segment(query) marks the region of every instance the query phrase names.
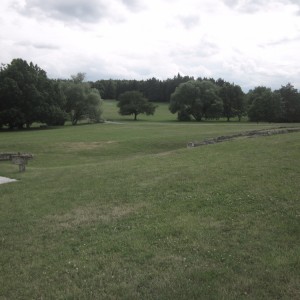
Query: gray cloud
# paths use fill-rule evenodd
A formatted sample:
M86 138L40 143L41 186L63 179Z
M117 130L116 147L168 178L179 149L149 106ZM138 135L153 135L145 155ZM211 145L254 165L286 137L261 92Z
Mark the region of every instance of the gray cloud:
M229 7L233 9L235 9L239 11L249 13L253 13L261 9L263 9L264 5L264 4L268 3L268 0L250 0L246 1L236 0L224 0L224 3Z
M32 44L33 47L38 49L53 50L59 50L60 48L59 46L48 44L39 43L35 44L36 43Z
M27 0L22 8L18 10L24 15L38 17L44 17L53 18L67 23L71 22L84 23L96 23L104 19L108 19L116 21L124 21L123 15L119 12L115 11L115 7L122 8L122 7L134 12L139 11L144 8L142 3L136 0L113 0L109 1L101 0Z
M220 66L222 62L220 56L220 50L219 46L208 39L208 38L204 37L193 47L189 48L182 46L182 47L178 45L174 50L170 52L168 56L171 61L173 65L177 66L177 72L196 77L203 76L209 77L214 76L219 77L218 73L220 72Z
M299 42L300 40L300 35L297 36L293 38L285 38L277 40L260 45L262 47L274 46L287 45L285 44L290 43Z
M42 50L58 50L61 48L58 46L53 44L47 43L34 43L27 41L21 41L17 43L15 43L16 46L27 47L31 47Z
M48 17L53 18L64 21L78 21L91 23L96 22L100 20L106 16L107 10L103 0L62 0L27 0L24 7L22 8L21 12L26 15L33 15L38 16L41 14Z
M189 16L179 16L179 19L186 29L188 29L193 28L193 27L198 25L200 21L200 17L197 15L191 15Z
M246 13L254 13L260 10L264 10L266 6L267 5L273 3L289 4L293 4L299 7L299 14L300 12L300 4L299 0L245 0L247 1L239 0L223 0L224 3L229 7L238 11Z
M204 37L205 38L202 38L196 47L192 50L187 51L186 54L189 55L189 54L194 57L199 58L203 58L203 57L207 58L215 55L219 53L220 51L220 49L218 45Z
M298 7L298 14L300 14L300 1L298 0L281 0L283 3L288 4L292 4Z
M131 11L139 11L143 9L143 4L142 6L141 1L135 0L121 0L121 1L127 8L128 9Z
M300 6L299 0L287 0L287 1L296 5Z

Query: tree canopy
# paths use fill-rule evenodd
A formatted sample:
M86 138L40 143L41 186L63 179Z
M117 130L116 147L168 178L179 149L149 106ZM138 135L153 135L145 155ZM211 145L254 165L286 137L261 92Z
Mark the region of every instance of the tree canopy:
M249 91L248 96L249 105L248 116L250 121L254 121L258 122L261 121L274 122L278 122L282 120L282 110L281 106L282 100L279 93L273 92L270 88L262 87L257 87L254 89Z
M180 84L172 95L169 108L172 113L178 113L178 120L189 120L193 118L198 121L201 121L204 117L205 119L218 118L221 116L223 107L221 99L218 94L218 87L213 83L209 81L192 80L185 83Z
M122 115L132 115L134 116L134 120L137 120L137 116L140 114L153 115L155 111L156 107L156 106L149 102L147 98L145 98L141 92L137 91L127 91L119 96L119 101L117 105L119 108L119 113Z
M90 84L86 82L83 82L85 77L85 73L79 73L76 75L72 75L70 80L61 82L62 89L66 98L66 104L65 108L67 113L69 114L72 125L76 125L78 121L84 118L87 118L94 122L99 122L101 117L101 98L98 90L94 88L91 88Z
M0 70L0 126L6 125L10 128L22 128L25 124L28 128L34 122L39 122L46 123L50 125L62 125L65 121L65 115L63 108L65 101L64 95L61 92L57 81L48 79L45 71L32 63L28 64L25 60L19 59L14 59L10 64L2 66Z
M73 75L71 80L51 80L47 78L46 72L36 65L27 62L21 59L14 59L10 64L2 66L0 70L0 127L7 126L10 128L18 128L29 127L33 122L45 123L48 125L63 125L68 115L73 125L77 124L78 120L85 118L95 122L100 121L101 115L101 98L98 90L91 87L89 83L84 82L85 76L84 72Z
M109 79L107 80L102 79L91 83L93 87L98 89L103 99L118 99L121 94L128 91L139 91L151 102L169 102L171 94L174 92L176 87L181 83L194 79L193 77L183 76L179 73L172 78L169 78L165 80L160 80L154 77L144 80Z
M259 122L259 121L276 122L300 122L300 93L290 84L285 85L287 86L282 86L280 90L273 91L269 88L261 86L249 91L248 96L248 106L249 104L248 114L249 120Z
M282 121L287 122L300 122L300 94L297 89L295 89L293 85L289 83L285 86L283 86L277 91L280 95L282 100L281 110L282 108Z
M237 116L239 120L240 121L242 117L246 112L246 107L245 96L240 86L226 82L226 83L222 84L221 89L220 87L219 95L221 98L223 102L223 113L224 117L226 117L228 122L229 121L231 117L232 118Z

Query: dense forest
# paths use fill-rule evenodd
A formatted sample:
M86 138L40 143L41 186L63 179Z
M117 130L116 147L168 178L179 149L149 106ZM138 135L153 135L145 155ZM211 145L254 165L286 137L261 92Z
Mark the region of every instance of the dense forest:
M183 76L178 73L175 77L164 80L153 78L145 80L118 80L120 79L99 80L95 82L90 82L91 86L98 89L103 99L118 99L121 94L128 91L140 91L150 102L165 102L170 103L170 111L177 114L179 120L186 121L194 119L200 121L203 119L216 119L224 117L229 121L231 118L236 117L241 121L242 116L248 116L250 121L285 122L300 122L300 92L289 83L277 90L273 91L270 88L262 86L256 87L245 94L239 85L228 82L221 78L217 79L212 78ZM191 85L197 85L191 93ZM183 98L178 102L179 93ZM211 94L206 93L205 90L211 91ZM189 93L186 89L190 89Z
M130 80L120 79L98 80L94 82L86 82L84 73L79 73L68 79L60 80L49 79L45 71L39 67L22 59L13 59L10 64L2 65L0 69L0 127L18 128L29 127L35 122L50 125L63 125L67 119L75 126L80 119L87 119L93 122L99 122L101 118L101 105L102 99L122 99L123 95L131 91L133 96L140 92L141 101L128 101L125 108L120 106L120 113L124 114L133 111L137 115L138 109L145 100L152 102L167 102L171 113L177 114L177 119L181 121L214 119L225 118L229 121L235 117L240 121L243 116L247 116L250 121L283 122L300 122L300 92L289 83L274 91L267 87L262 86L256 87L245 94L239 85L220 79L184 76L178 74L172 78L161 80L154 78L143 80ZM154 113L154 109L148 106L151 112ZM144 106L143 111L148 112Z
M153 78L145 80L121 80L119 79L99 80L95 82L89 82L93 87L98 89L103 99L118 99L119 95L125 92L130 91L138 91L142 92L147 99L152 102L169 102L171 94L175 91L176 87L180 84L194 79L193 77L185 76L181 76L179 73L178 75L168 79L164 80L160 80L153 77Z

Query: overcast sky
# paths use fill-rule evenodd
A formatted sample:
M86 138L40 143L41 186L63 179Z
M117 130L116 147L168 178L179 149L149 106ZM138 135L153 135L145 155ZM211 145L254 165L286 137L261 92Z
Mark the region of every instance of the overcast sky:
M165 79L177 74L204 77L222 78L240 85L245 91L259 85L264 85L275 89L290 82L300 90L300 0L108 0L0 0L0 63L10 63L13 58L21 58L34 63L45 70L50 78L68 78L73 74L85 72L88 80L109 79L145 79L153 77Z

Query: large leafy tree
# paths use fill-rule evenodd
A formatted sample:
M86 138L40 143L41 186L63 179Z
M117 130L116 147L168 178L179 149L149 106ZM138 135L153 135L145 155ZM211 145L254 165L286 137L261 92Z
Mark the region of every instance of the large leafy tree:
M78 121L85 118L95 122L99 122L101 117L101 107L102 101L98 90L94 88L91 88L90 84L84 81L85 77L85 73L79 73L76 75L71 76L72 79L61 83L62 88L66 98L66 111L69 115L72 123L72 125L77 125Z
M261 121L274 122L278 122L282 121L282 113L283 115L282 106L282 98L278 92L274 92L269 88L261 86L249 91L248 96L249 105L248 116L250 121L254 121L258 122Z
M288 122L299 122L300 120L300 94L297 89L293 88L295 87L289 83L285 86L283 86L276 92L279 92L282 98L282 99L283 121Z
M46 72L32 63L28 64L25 60L19 59L14 59L10 64L2 66L0 70L0 126L6 125L12 128L22 128L25 124L28 128L34 122L39 122L46 123L53 126L57 123L64 124L65 116L62 107L64 104L64 97L59 88L57 83L47 78Z
M221 116L223 107L221 99L218 94L218 87L213 83L209 81L193 80L186 82L179 85L171 96L171 99L169 108L172 113L178 113L178 120L189 120L192 118L200 122L203 118L208 119L213 118L217 118Z
M227 119L227 121L230 121L230 118L238 116L239 122L246 111L245 98L245 97L243 92L240 86L228 83L224 83L220 89L220 90L219 94L223 102L223 113L224 115ZM220 78L219 81L221 81Z
M137 116L140 114L153 115L155 111L156 107L156 106L149 102L147 98L145 98L141 92L137 91L127 91L129 92L122 93L119 97L119 101L117 105L119 108L119 113L122 115L132 115L134 116L134 120L137 120Z

